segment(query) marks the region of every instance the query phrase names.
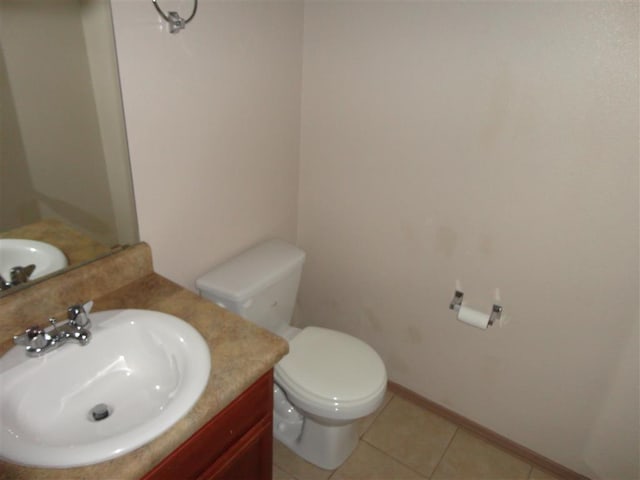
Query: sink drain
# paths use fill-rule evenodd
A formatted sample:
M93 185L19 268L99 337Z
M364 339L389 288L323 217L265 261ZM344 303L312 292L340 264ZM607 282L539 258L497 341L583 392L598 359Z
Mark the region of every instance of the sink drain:
M93 407L89 412L89 420L97 422L103 420L107 418L111 415L112 411L110 407L103 403L102 403Z

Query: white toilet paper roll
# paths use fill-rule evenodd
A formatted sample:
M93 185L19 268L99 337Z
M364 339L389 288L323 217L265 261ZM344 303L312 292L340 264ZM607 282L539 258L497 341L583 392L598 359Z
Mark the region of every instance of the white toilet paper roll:
M459 310L457 315L457 319L472 326L483 329L487 329L490 315L470 308L462 305Z

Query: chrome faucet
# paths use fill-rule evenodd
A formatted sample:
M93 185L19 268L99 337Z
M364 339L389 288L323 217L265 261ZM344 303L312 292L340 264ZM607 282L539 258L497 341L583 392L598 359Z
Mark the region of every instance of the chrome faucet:
M10 269L10 281L5 280L1 275L0 277L0 290L6 290L14 286L24 283L28 282L31 275L36 268L35 264L31 264L26 266L16 266Z
M56 319L52 316L49 320L52 326L46 329L35 326L28 328L23 335L13 336L13 340L16 345L24 345L27 355L35 357L41 356L52 350L57 348L70 340L74 340L83 346L89 343L91 336L90 328L91 324L88 313L93 305L92 301L84 305L72 305L67 310L68 320L62 324L58 326Z
M11 284L16 285L23 283L26 283L29 279L31 275L36 268L35 264L31 264L26 266L17 266L12 268L10 272Z

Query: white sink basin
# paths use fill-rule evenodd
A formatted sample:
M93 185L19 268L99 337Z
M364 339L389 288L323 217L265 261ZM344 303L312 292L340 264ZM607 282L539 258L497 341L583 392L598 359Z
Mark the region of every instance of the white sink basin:
M61 468L93 464L125 454L145 444L164 432L188 412L200 396L207 384L210 370L210 352L202 336L190 325L174 316L147 310L113 310L90 314L92 339L85 347L69 342L39 358L27 357L23 347L13 347L0 360L0 457L11 462L32 466ZM109 414L105 419L95 420L90 412L97 404L106 404Z
M0 275L7 280L10 278L10 269L17 266L24 267L33 263L36 267L34 271L31 275L30 279L38 278L58 270L66 267L68 263L66 258L62 251L56 247L47 243L33 240L21 239L0 239Z

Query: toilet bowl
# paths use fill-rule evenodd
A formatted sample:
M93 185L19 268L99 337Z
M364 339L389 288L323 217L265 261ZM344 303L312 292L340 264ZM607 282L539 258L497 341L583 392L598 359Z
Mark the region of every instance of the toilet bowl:
M305 255L303 251L281 240L271 240L252 248L217 267L196 281L196 285L201 295L288 340L290 352L278 362L274 369L274 413L273 432L275 437L300 456L321 468L334 469L343 463L357 445L358 439L357 420L374 412L382 403L386 389L387 378L384 363L375 350L363 341L345 333L318 327L294 328L290 324Z
M357 420L374 412L382 403L386 389L386 373L384 365L377 353L368 345L355 337L335 331L317 327L307 327L289 342L290 352L275 366L274 377L276 384L282 389L293 408L304 417L304 425L300 435L295 438L274 417L274 435L297 454L314 464L327 469L334 469L343 463L357 445L358 439Z

